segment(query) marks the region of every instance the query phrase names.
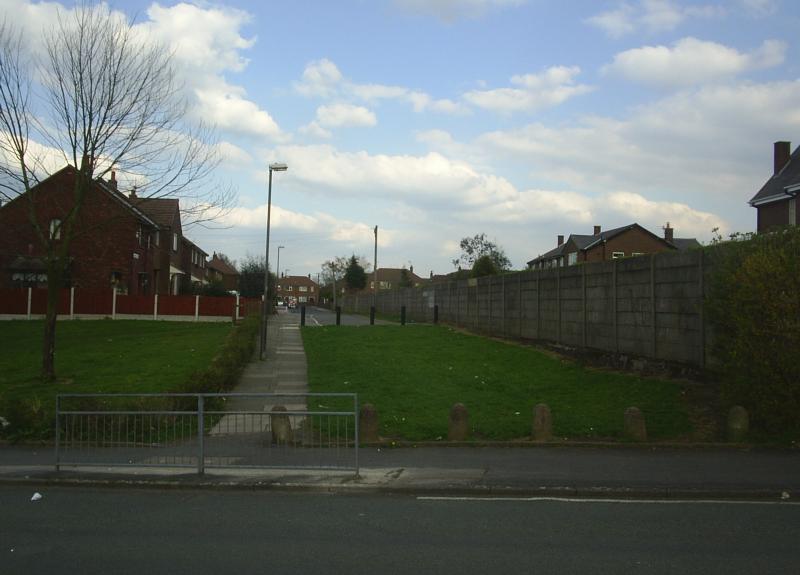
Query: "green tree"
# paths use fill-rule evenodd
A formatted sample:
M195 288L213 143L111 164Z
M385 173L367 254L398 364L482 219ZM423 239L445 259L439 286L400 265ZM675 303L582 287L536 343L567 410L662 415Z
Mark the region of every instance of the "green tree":
M359 259L353 254L348 261L348 264L344 276L344 280L348 290L361 290L366 287L367 277L364 267L359 263Z
M240 295L247 297L261 297L264 292L264 281L265 259L263 256L257 257L247 255L241 265L239 279L239 287ZM270 271L269 276L269 287L270 295L274 298L276 283L276 275Z
M734 241L723 242L707 249L708 266L713 270L707 304L710 319L714 328L714 352L723 376L723 397L729 405L740 404L747 408L755 425L773 433L800 432L800 337L800 226L742 239L742 235L733 235Z
M413 287L413 281L410 274L408 270L405 267L401 269L399 282L398 283L398 288L406 288Z
M461 253L459 257L452 260L453 265L458 269L462 265L467 268L473 268L477 260L483 256L488 256L492 261L499 272L511 269L511 263L505 254L504 250L495 243L487 239L485 232L471 237L462 238L460 242Z
M483 255L476 259L472 268L471 276L476 278L493 275L497 275L501 271L490 255Z

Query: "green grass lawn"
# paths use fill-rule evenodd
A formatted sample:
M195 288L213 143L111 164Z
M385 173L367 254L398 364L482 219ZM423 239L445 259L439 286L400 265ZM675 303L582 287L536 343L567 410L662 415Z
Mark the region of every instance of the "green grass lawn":
M156 321L110 320L58 322L56 337L56 370L58 381L46 383L40 379L42 341L44 325L42 321L0 321L0 400L29 399L35 397L47 402L58 393L146 393L172 391L195 371L207 367L232 328L230 323L197 323Z
M645 413L650 439L676 439L689 433L691 428L678 383L584 368L533 349L463 333L441 326L415 325L411 326L335 327L307 327L302 330L308 361L309 384L313 392L358 392L360 403L372 403L378 409L381 436L415 441L447 439L447 415L453 403L462 402L468 407L473 438L496 440L523 438L531 434L532 409L538 403L547 403L552 410L555 435L568 438L621 438L623 429L623 412L627 407L637 406Z

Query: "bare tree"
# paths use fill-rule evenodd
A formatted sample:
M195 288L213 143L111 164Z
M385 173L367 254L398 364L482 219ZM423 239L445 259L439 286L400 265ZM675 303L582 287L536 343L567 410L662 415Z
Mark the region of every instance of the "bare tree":
M114 171L136 184L139 197L180 197L189 224L211 221L232 207L233 191L214 184L212 175L218 163L210 131L201 126L192 128L187 121L187 106L175 73L172 52L148 38L120 14L111 11L104 4L93 6L85 3L59 16L58 23L39 38L24 36L5 20L0 30L0 198L11 199L21 194L27 199L29 219L41 248L46 266L48 292L43 353L42 374L45 379L55 379L54 351L58 296L68 264L71 242L81 231L75 226L94 181ZM48 229L49 223L36 219L37 184L67 163L77 168L71 204L55 230ZM33 55L39 46L42 53Z

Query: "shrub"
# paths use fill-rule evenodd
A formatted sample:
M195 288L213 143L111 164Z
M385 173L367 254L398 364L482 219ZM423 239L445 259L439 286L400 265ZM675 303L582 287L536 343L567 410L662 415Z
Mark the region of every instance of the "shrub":
M728 242L709 249L714 271L711 279L708 308L715 335L715 355L720 362L723 375L723 398L729 405L741 404L750 411L754 424L771 433L783 433L800 429L797 415L800 411L800 228L793 227L739 241Z

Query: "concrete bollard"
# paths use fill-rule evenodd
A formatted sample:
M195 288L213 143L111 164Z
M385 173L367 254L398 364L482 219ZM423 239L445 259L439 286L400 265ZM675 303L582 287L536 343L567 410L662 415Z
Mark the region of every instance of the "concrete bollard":
M647 442L647 433L645 419L643 414L639 408L635 407L628 407L624 413L624 433L627 438L639 442Z
M378 414L376 409L372 404L366 403L361 406L359 414L359 441L363 443L374 443L379 441L378 430Z
M289 444L292 440L292 431L290 419L289 415L280 415L281 412L287 412L286 406L278 405L272 408L270 418L271 438L272 444Z
M449 441L463 441L467 439L469 432L468 412L466 407L461 403L456 403L451 408L449 417L448 438Z
M552 417L550 407L546 404L540 403L535 406L533 410L533 416L532 435L534 439L538 441L548 441L552 439Z
M729 411L727 422L727 439L731 442L740 442L745 439L749 431L749 414L745 408L737 405L732 407Z

